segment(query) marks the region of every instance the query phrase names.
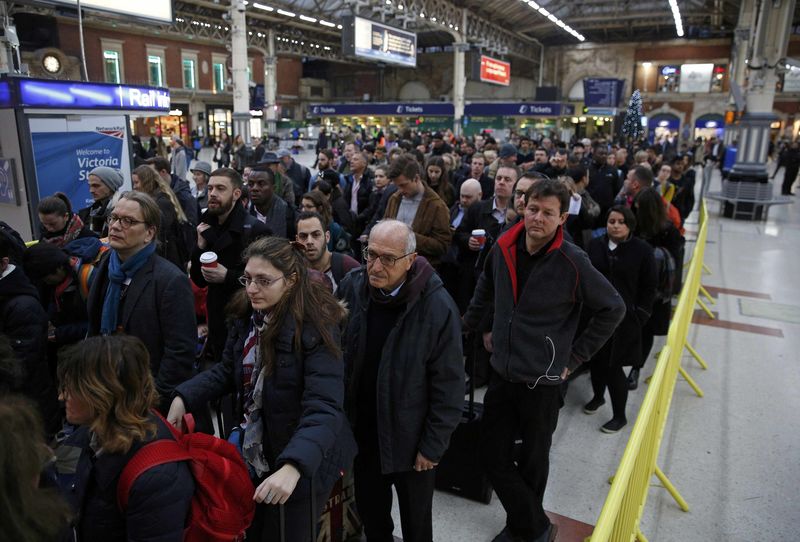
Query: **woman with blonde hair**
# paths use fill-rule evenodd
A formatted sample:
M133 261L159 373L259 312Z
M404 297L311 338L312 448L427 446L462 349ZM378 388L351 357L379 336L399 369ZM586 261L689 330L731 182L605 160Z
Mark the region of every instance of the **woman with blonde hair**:
M148 194L156 201L161 212L161 225L158 236L158 254L184 270L191 254L192 247L186 247L181 231L182 225L187 223L187 218L174 193L168 184L149 165L142 165L133 170L132 181L134 190Z
M60 389L59 399L65 402L67 422L81 427L68 439L68 444L81 449L71 501L75 510L74 529L78 542L87 541L122 542L130 540L168 542L181 542L194 490L194 480L186 462L172 462L150 468L137 478L130 489L127 508L123 513L118 506L117 489L120 475L127 464L144 445L156 440L175 439L167 424L151 410L159 398L151 375L148 351L139 339L123 335L90 337L66 351L58 366Z
M177 387L167 419L179 426L185 412L205 409L210 401L233 392L235 417L245 461L254 472L256 515L247 535L255 540L279 540L281 519L285 518L285 541L309 542L311 530L316 528L309 518L319 518L334 485L343 470L349 469L355 453L355 442L343 410L344 392L344 367L338 332L347 313L324 284L309 277L303 246L278 237L266 237L253 242L244 252L245 268L240 281L243 286L229 306L232 319L222 360L211 368ZM285 505L282 518L278 504Z

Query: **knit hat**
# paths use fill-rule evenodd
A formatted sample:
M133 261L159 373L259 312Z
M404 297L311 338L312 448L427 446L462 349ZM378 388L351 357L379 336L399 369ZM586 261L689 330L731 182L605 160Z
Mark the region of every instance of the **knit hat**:
M118 170L105 166L101 166L95 168L89 172L89 176L93 175L99 178L112 192L116 192L123 184L123 178Z
M507 143L501 146L501 148L498 154L499 158L508 158L512 156L517 156L517 148L513 144Z

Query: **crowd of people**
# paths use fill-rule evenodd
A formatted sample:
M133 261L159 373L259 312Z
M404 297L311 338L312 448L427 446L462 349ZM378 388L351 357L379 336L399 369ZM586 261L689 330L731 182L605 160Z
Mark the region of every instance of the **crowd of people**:
M500 143L487 134L459 139L448 133L376 133L373 138L345 136L337 149L323 130L312 169L299 163L289 150L236 153L239 137L215 156L216 164L186 158L183 143L174 137L172 155L143 157L130 174L134 190L122 191L123 173L106 167L94 168L87 177L93 204L77 211L63 193L40 199L38 243L27 245L7 224L0 228L0 365L2 475L17 489L0 499L3 529L15 540L180 540L190 513L198 473L175 461L157 465L133 481L122 508L117 489L122 472L150 442L173 439L192 413L199 430L213 433L212 412L218 414L217 432L236 447L250 474L255 511L246 539L307 541L341 473L353 473L358 512L368 541L392 541L392 487L397 494L404 541L430 542L435 472L461 419L466 388L486 386L480 456L508 517L495 541L551 541L556 533L542 506L548 476L550 444L569 383L589 371L593 396L583 407L586 415L601 411L608 388L612 416L600 427L605 434L621 431L632 414L626 404L658 336L666 335L684 256L683 223L694 208L694 159L688 154L666 153L657 145L517 136Z

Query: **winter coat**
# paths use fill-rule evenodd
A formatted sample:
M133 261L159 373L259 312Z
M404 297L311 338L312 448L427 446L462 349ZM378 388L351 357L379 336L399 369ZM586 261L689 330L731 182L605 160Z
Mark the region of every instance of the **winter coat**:
M133 278L122 298L118 323L125 333L139 338L149 351L151 371L155 379L156 388L161 398L160 410L163 414L167 412L173 389L191 377L196 354L197 332L194 311L194 298L188 278L174 265L154 253ZM99 335L104 301L108 285L108 272L109 256L105 255L97 266L87 302L89 321L89 336Z
M37 403L48 432L57 428L59 415L55 389L48 369L46 352L47 346L48 318L40 303L38 293L20 267L16 267L7 275L0 279L0 334L8 337L15 355L21 367L21 381L14 383L11 388L25 395Z
M305 322L302 333L302 352L296 351L294 345L295 321L288 315L281 324L281 330L274 343L276 358L272 374L265 379L263 392L264 450L268 464L276 469L287 463L294 464L306 478L314 476L317 487L332 487L343 469L349 469L355 454L355 442L343 411L344 391L344 364L326 348L319 333L312 324ZM181 396L189 411L202 411L210 401L230 393L234 394L234 416L237 422L243 419L244 396L242 370L242 350L250 329L250 319L240 319L230 322L227 342L221 362L176 388L175 394ZM338 339L338 333L332 329L334 339Z
M195 226L198 224L198 209L197 202L192 194L189 182L185 179L172 174L171 177L170 187L174 193L189 223Z
M160 191L156 193L154 198L161 212L161 223L158 232L158 254L167 260L173 263L181 270L185 270L187 262L181 260L178 244L185 242L180 237L178 227L178 220L177 213L171 201L167 195Z
M201 235L207 242L206 248L195 247L192 256L190 272L192 281L200 288L209 287L207 297L209 336L212 357L217 361L221 355L225 345L226 326L225 321L225 307L235 292L242 287L238 280L244 273L243 251L253 241L264 235L272 233L268 227L249 214L240 204L236 204L225 223L220 226L217 216L206 211L199 220L212 226ZM208 284L203 277L199 259L202 253L210 250L217 254L219 263L228 269L224 283Z
M385 474L412 470L418 452L433 462L439 462L447 449L451 435L460 421L463 404L464 375L459 312L440 279L423 258L417 258L406 280L411 291L404 311L389 334L383 347L377 379L377 426L381 471ZM370 298L366 268L360 268L350 272L339 285L338 296L346 302L351 313L344 336L345 359L347 368L347 413L352 424L358 424L357 401L361 376L366 361L365 356L368 311Z
M522 292L517 289L517 242L525 233L523 220L500 237L492 250L463 320L469 328L475 329L489 312L493 316L492 335L493 351L491 366L506 381L543 385L560 385L560 375L566 367L572 370L593 356L611 336L625 314L625 303L614 288L591 264L585 252L563 238L563 229L559 227L549 249L535 261ZM593 316L583 333L576 337L581 309L592 311Z
M76 469L75 480L66 496L76 515L73 519L77 542L128 542L181 542L195 485L191 472L186 462L173 462L153 467L140 475L131 487L127 509L124 515L117 504L117 487L120 475L131 458L146 444L155 440L172 439L172 434L162 421L152 414L149 420L157 426L157 433L144 441L136 441L127 453L102 453L97 456L90 446L90 434L86 427L82 427L67 440L68 445L82 448Z
M449 224L449 210L441 198L431 188L426 186L425 191L411 226L416 236L417 252L428 260L432 266L436 266L447 251L452 238L452 234ZM395 192L388 200L383 218L396 218L401 204L402 196L401 192Z
M676 267L676 273L680 275L683 267L683 259L685 239L683 237L673 224L668 222L663 227L657 235L652 238L643 238L652 248L657 247L661 247L667 250L674 258ZM657 299L654 303L650 319L647 321L645 329L657 336L667 335L672 313L671 299L661 303Z
M625 302L626 310L625 316L610 339L611 345L611 365L630 365L639 361L641 348L641 330L649 318L656 293L657 273L652 247L640 239L633 237L622 243L618 244L615 250L611 251L608 246L608 235L591 240L587 252L592 265L609 280Z

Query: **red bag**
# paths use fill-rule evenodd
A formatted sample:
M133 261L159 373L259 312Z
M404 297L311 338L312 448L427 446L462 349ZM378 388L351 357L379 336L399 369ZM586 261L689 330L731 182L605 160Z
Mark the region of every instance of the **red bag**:
M246 466L237 449L226 441L204 433L194 433L194 421L191 415L184 416L184 433L180 432L159 415L172 432L176 440L161 439L143 446L131 459L122 471L117 488L117 497L119 509L125 512L131 487L138 477L152 467L176 461L188 461L195 483L195 489L183 538L185 542L229 542L243 540L245 531L252 521L255 509L253 495L255 491Z

